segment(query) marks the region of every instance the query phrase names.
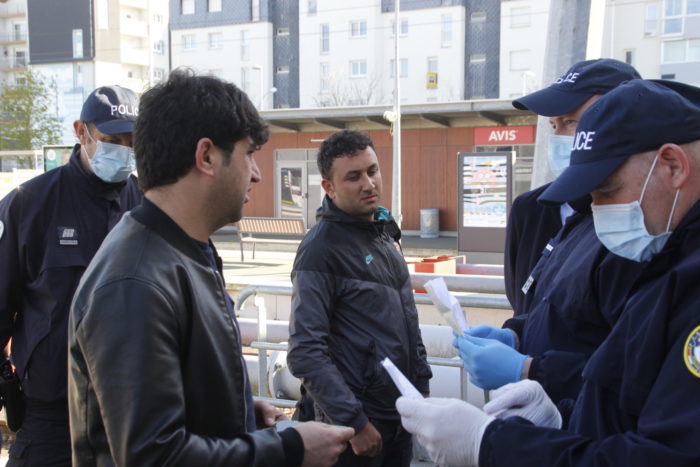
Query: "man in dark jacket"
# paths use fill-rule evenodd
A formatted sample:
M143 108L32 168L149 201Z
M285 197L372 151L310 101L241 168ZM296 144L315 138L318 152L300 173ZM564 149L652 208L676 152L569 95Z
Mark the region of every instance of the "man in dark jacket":
M401 426L394 404L399 393L379 361L387 357L395 363L422 393L428 394L431 375L420 333L409 273L397 242L400 232L387 210L379 206L382 188L379 165L371 140L362 133L344 130L329 137L320 147L317 160L326 196L317 214L318 223L309 231L299 248L292 272L293 292L288 363L293 374L302 380L303 385L315 402L317 419L354 427L356 434L350 441L353 449L342 453L339 466L408 466L411 458L411 437Z
M424 401L397 401L405 424L427 442L430 451L446 465L518 466L695 466L700 465L700 327L700 290L696 284L700 271L700 89L674 82L633 80L608 93L584 113L577 130L571 165L541 196L549 202L564 202L591 191L596 234L609 250L629 260L647 262L611 334L590 359L584 371L585 382L577 401L568 431L556 429L556 409L536 383L523 381L502 389L484 409L500 418L496 419L460 400Z
M73 295L84 271L108 232L117 224L123 213L138 205L142 196L133 176L134 164L131 135L138 108L138 98L133 91L117 86L105 86L94 90L83 103L80 119L72 123L78 141L67 164L29 180L0 201L0 347L4 348L11 338L11 357L23 390L25 408L6 400L8 414L16 411L23 420L10 451L9 466L71 465L66 376L68 312Z
M252 400L233 305L222 280L222 264L208 236L223 225L240 219L252 185L261 179L253 154L267 139L267 129L251 102L236 86L211 77L199 77L177 70L167 80L144 94L134 137L140 183L145 197L142 204L122 219L102 245L85 273L72 304L69 327L69 400L73 461L76 466L134 465L183 466L331 466L353 433L352 429L309 423L278 432L273 428L255 431L256 426L271 427L283 414L268 404Z

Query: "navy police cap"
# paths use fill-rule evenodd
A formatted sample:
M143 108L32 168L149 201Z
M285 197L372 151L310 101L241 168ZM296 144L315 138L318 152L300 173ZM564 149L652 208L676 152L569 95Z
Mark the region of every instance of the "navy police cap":
M103 133L108 134L131 133L138 114L138 96L130 89L114 85L116 86L105 86L95 89L87 98L83 105L80 117L81 121L92 123Z
M561 116L573 111L594 95L607 93L623 82L641 78L638 72L630 65L614 59L595 59L576 63L564 74L548 87L522 97L513 101L513 106L521 110L530 110L536 114L548 117Z
M558 204L578 199L593 191L627 160L632 155L655 150L667 143L684 144L700 139L700 88L681 83L661 80L633 80L621 85L592 104L583 114L578 124L571 153L570 165L542 194L537 200L545 204Z

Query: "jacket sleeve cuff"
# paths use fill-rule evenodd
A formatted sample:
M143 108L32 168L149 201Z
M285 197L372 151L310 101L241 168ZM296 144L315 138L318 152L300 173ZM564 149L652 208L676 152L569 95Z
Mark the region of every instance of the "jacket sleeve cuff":
M304 456L304 443L298 431L292 428L287 428L279 433L282 440L282 445L285 455L286 465L296 467L300 467L302 464Z
M534 380L539 382L540 380L538 376L539 366L541 359L540 357L532 357L529 370L528 373L528 379Z
M370 420L367 417L364 412L360 412L360 414L348 425L354 429L356 434L360 432Z

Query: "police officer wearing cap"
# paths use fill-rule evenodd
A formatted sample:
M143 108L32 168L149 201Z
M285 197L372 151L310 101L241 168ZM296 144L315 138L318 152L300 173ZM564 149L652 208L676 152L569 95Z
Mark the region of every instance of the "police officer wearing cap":
M700 272L700 88L673 82L633 80L608 93L588 109L577 127L570 167L540 196L545 202L556 203L573 200L590 191L596 233L605 246L624 259L644 263L644 269L632 289L614 329L590 359L584 370L584 385L578 397L568 430L557 429L562 423L556 408L537 383L525 380L494 391L492 401L481 410L456 399L413 401L402 398L396 403L405 426L422 440L441 465L520 466L700 466L700 288L696 285Z
M8 466L71 465L71 457L67 399L67 319L72 298L82 274L105 237L125 212L136 206L142 197L132 172L135 168L131 137L138 110L138 97L133 91L117 86L105 86L94 90L84 102L80 119L72 124L78 139L68 163L24 183L0 201L0 336L0 342L4 347L11 338L11 357L24 394L23 422L10 449Z
M511 221L523 219L522 232L531 232L532 237L519 240L518 248L527 254L531 247L525 240L537 243L531 222L544 221L554 208L562 219L567 215L564 227L543 247L541 257L517 294L533 296L521 314L506 322L503 330L484 325L475 327L455 340L455 344L473 383L485 389L494 389L526 378L540 382L552 399L570 407L570 399L575 398L582 384L581 372L586 361L608 334L617 318L620 306L640 269L639 265L609 253L596 236L590 211L590 197L585 193L569 205L547 208L536 204L534 196L542 193L547 187L528 193L516 208ZM555 131L555 144L550 144L550 156L556 153L561 171L567 166L572 143L575 126L581 116L602 94L611 90L622 82L639 76L632 67L616 60L600 59L577 63L550 87L525 97L519 105L527 105L545 115L560 115L550 118Z

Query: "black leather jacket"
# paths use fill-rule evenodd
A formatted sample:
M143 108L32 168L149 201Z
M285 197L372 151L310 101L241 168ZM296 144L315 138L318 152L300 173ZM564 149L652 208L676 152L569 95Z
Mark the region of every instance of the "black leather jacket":
M283 437L271 428L246 434L246 406L244 394L245 382L240 340L233 318L224 301L225 288L220 273L216 273L197 244L155 205L144 199L143 204L125 216L106 239L83 276L72 305L69 326L69 403L74 466L175 466L277 466L286 464ZM296 443L302 443L295 431Z
M288 362L291 372L301 379L308 393L334 423L353 427L359 432L369 419L400 420L394 405L399 393L379 361L388 356L421 392L429 392L429 380L432 376L418 325L418 318L406 263L389 232L400 233L392 219L365 221L344 213L327 196L317 215L319 222L309 232L300 245L292 272L293 290Z

